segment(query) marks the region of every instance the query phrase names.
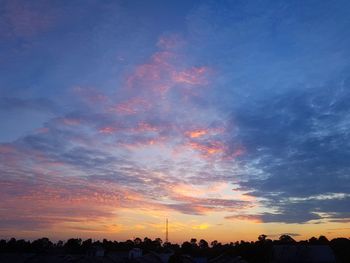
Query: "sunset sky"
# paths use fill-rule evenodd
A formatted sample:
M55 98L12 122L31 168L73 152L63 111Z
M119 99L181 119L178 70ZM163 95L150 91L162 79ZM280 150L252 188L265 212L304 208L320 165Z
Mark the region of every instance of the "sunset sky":
M122 240L138 237L165 238L165 219L169 218L169 238L171 242L182 242L191 238L222 241L255 240L262 233L273 239L286 233L299 240L323 234L330 238L350 235L350 2L346 0L328 1L266 1L126 0L114 1L82 0L73 1L51 0L1 0L0 8L0 238L12 237L30 239L45 236L55 240L73 237Z

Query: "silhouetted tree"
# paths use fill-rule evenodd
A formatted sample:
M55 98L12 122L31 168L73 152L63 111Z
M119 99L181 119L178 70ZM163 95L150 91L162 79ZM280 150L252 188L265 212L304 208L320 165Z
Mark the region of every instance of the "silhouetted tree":
M62 248L64 244L65 243L61 240L60 240L54 245L58 248Z
M218 242L219 241L215 240L211 242L211 245L213 248L217 246Z
M161 248L162 242L163 241L159 238L156 238L156 239L152 241L152 245L153 249L157 251Z
M198 244L199 248L204 249L208 248L209 246L207 241L203 239L201 239Z
M6 250L7 243L6 240L2 239L1 241L0 239L0 252L5 252Z
M163 242L161 238L158 237L157 239L156 237L154 241L156 242L161 246Z
M316 245L318 244L318 239L316 237L312 237L308 240L309 244Z
M46 251L51 248L53 247L53 243L47 238L43 237L45 238L36 239L38 240L33 241L31 245L33 250L36 252L42 252Z
M134 239L134 244L137 246L141 245L142 241L141 238L137 237Z
M134 246L134 242L131 240L130 239L126 240L121 246L124 248L121 250L129 250L133 248Z
M16 244L17 240L15 238L11 238L7 243L6 246L6 250L9 252L16 252Z
M143 241L139 238L134 241L128 240L121 242L113 241L105 239L102 242L98 240L94 242L90 239L83 241L79 238L75 239L70 239L65 243L58 241L55 245L47 238L41 238L32 242L21 239L17 240L14 237L9 240L0 240L0 253L25 253L30 252L39 253L55 251L51 253L57 253L82 254L91 251L90 249L95 246L103 246L107 251L127 251L138 245L141 248L147 253L150 251L159 252L173 250L175 253L169 262L180 262L185 259L184 255L189 255L193 257L202 256L209 258L214 258L224 253L234 256L240 256L250 263L265 263L270 262L270 257L273 245L280 244L302 244L305 246L313 244L319 244L330 245L336 256L338 263L346 263L350 262L350 240L345 238L337 238L330 241L324 236L317 238L313 237L308 240L296 242L292 237L286 234L281 236L278 240L273 241L269 239L266 239L266 235L260 235L257 241L246 242L244 241L226 244L223 245L216 240L211 242L211 248L209 248L207 241L201 238L197 244L197 239L193 238L188 242L184 242L181 247L176 244L167 243L162 247L162 242L160 238L153 240L145 237ZM64 251L61 249L63 244Z
M81 247L82 239L78 238L75 239L73 238L70 239L69 238L65 244L64 243L64 248L67 253L74 254L79 254L81 251Z
M197 247L197 239L195 238L191 238L190 242L193 247Z
M268 236L264 234L260 234L262 235L259 235L258 240L261 242L265 242L265 241L267 237Z
M342 238L335 238L330 241L330 246L333 250L334 251L337 258L337 262L346 263L350 262L350 239Z
M319 235L318 242L319 244L324 245L328 245L329 243L329 241L326 236L322 235L320 237Z
M296 241L290 236L286 234L283 235L282 234L279 238L279 241L284 244L286 244L295 243Z
M84 240L81 245L81 248L85 253L89 251L90 249L91 251L92 246L92 242L93 244L91 237L90 239Z
M150 238L146 237L145 237L143 241L145 243L150 243L152 240Z
M190 254L193 246L190 242L186 241L181 245L181 249L184 254Z

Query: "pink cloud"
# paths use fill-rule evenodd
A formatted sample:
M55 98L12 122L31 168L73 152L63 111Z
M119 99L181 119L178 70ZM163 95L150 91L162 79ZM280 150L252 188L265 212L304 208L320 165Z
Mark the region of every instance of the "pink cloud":
M243 147L241 148L239 148L234 151L231 155L232 159L233 158L243 155L246 151Z
M118 185L114 184L106 186L102 184L95 184L81 178L73 178L65 177L63 181L60 177L53 177L49 180L45 175L38 174L34 182L30 177L15 180L1 179L0 184L2 190L0 196L2 201L0 205L0 215L2 219L15 220L21 219L32 221L39 221L46 218L49 225L54 225L67 222L80 222L88 220L98 220L102 218L107 218L116 217L112 211L119 207L130 206L134 201L138 202L141 197L137 192L125 189Z
M0 144L0 152L1 154L5 154L12 153L16 151L16 148L11 145L4 144Z
M191 85L203 85L208 84L208 80L207 77L208 71L209 71L207 67L194 67L192 68L177 72L173 72L172 79L174 82L179 83Z
M14 215L19 215L23 210L23 218L39 222L34 216L41 215L47 225L51 226L65 222L81 222L99 213L105 218L110 219L116 215L102 211L116 211L120 208L130 208L164 210L173 210L184 213L197 214L220 211L231 211L237 207L246 207L249 202L243 202L221 198L201 198L190 196L166 187L175 181L188 183L178 175L187 169L193 177L204 174L195 167L197 163L208 165L212 160L226 162L224 158L230 154L235 157L244 153L243 147L232 151L226 138L226 127L215 108L206 108L192 100L183 101L183 94L194 96L190 91L203 92L198 86L209 84L211 68L187 65L185 57L175 48L176 44L171 40L161 39L158 44L167 51L156 52L146 63L139 65L126 77L124 85L116 97L106 95L93 88L75 87L74 91L78 98L91 107L88 112L92 114L87 117L83 114L78 116L74 115L53 119L48 125L50 132L44 127L31 137L22 139L12 145L0 145L0 153L8 174L16 173L11 180L0 180L1 191L0 198L3 202L0 206L0 217L5 213L10 214L10 207L15 207ZM139 160L143 158L156 159L156 163L150 163L148 168ZM159 193L168 198L168 202L158 202ZM12 158L17 162L7 162L6 158ZM212 123L221 123L213 128Z
M71 126L75 126L81 124L81 120L74 118L62 118L61 121L64 125Z
M113 134L116 130L116 128L112 127L102 127L104 128L100 128L99 131L100 133L109 134Z
M149 110L152 106L152 104L147 100L143 98L135 97L120 103L110 109L113 111L115 111L119 113L119 114L126 115L132 115L137 113L142 112Z
M153 55L148 63L142 64L136 67L132 74L129 75L126 80L126 88L130 90L136 89L140 93L140 89L145 90L152 90L154 86L161 87L163 89L170 84L169 79L170 74L174 69L174 62L176 59L176 55L173 53L165 51L160 51L162 52L157 52Z
M151 124L144 121L142 121L138 123L136 128L134 129L133 130L133 131L140 132L157 132L159 131L159 127L156 126Z

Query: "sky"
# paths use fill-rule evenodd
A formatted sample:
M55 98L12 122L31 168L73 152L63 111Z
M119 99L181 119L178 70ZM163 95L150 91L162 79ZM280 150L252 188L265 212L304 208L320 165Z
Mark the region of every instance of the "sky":
M101 1L95 0L60 1L52 0L1 0L0 8L0 236L32 239L45 236L55 240L73 237L122 240L138 237L165 238L165 219L169 218L169 241L176 243L194 238L227 242L241 240L256 240L261 233L273 239L287 233L297 240L323 235L330 238L350 235L350 1L261 1L187 0L180 1L132 0Z

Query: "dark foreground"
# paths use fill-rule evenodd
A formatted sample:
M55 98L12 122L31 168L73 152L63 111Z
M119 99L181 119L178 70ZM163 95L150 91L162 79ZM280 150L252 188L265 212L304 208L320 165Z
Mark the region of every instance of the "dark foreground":
M198 241L193 238L189 242L185 242L181 245L168 243L164 243L158 238L154 240L147 238L142 239L138 238L121 242L105 240L99 241L75 239L70 239L65 242L61 241L54 243L47 238L42 238L34 241L18 240L13 238L9 240L0 240L0 263L28 263L43 262L62 263L69 262L73 263L114 262L132 263L136 262L173 263L177 262L216 263L265 263L350 263L350 239L344 238L337 238L329 241L326 237L322 236L303 241L296 242L293 238L287 235L283 235L277 240L267 239L265 235L261 235L256 242L247 242L243 241L225 244L215 241L209 243L202 239Z

